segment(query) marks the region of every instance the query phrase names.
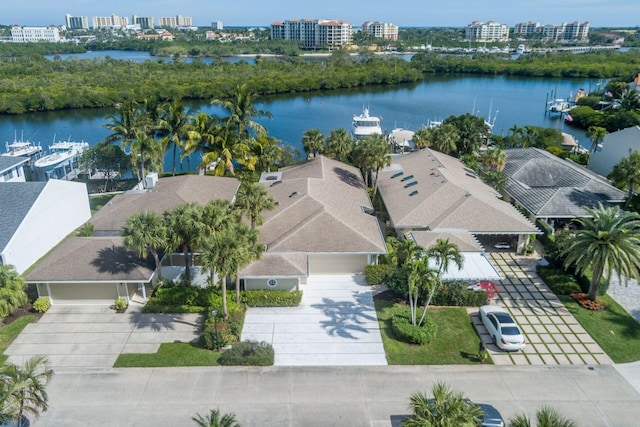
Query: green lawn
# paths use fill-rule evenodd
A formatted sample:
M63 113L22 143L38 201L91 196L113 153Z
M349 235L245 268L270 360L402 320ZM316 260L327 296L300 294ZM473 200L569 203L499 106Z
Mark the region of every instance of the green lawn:
M14 340L21 332L26 326L26 325L35 321L36 317L35 315L29 314L18 318L14 321L7 325L0 328L0 352L3 353ZM8 356L0 353L0 364L4 364Z
M99 194L97 195L91 195L89 198L90 207L91 211L91 215L93 215L114 197L115 194Z
M221 353L201 348L189 343L162 343L157 353L149 354L121 354L115 362L114 367L118 368L131 367L164 367L187 366L218 366L218 359Z
M393 313L401 311L404 307L391 301L380 299L374 300L388 363L392 365L437 365L460 364L476 364L480 340L464 307L430 307L426 316L431 316L437 326L436 338L430 343L423 345L414 345L396 340L391 329L391 320ZM488 363L492 363L489 357Z
M615 363L626 363L640 360L640 324L609 296L605 295L601 298L607 303L607 309L603 311L592 311L584 309L568 296L562 296L558 297L578 321Z

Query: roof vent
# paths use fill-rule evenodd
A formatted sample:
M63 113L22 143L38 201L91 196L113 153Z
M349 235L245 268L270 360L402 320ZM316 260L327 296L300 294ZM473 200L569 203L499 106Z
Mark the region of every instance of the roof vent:
M403 182L408 180L414 178L414 175L409 175L404 177L400 180Z
M417 185L418 183L417 181L413 181L413 182L408 183L404 185L404 188L408 188L412 186Z
M414 196L418 194L419 192L416 190L412 191L409 195L410 196Z
M296 191L292 192L289 196L289 198L291 198L297 196L298 193Z
M404 173L405 172L402 171L398 172L392 175L391 178L395 178L403 175Z

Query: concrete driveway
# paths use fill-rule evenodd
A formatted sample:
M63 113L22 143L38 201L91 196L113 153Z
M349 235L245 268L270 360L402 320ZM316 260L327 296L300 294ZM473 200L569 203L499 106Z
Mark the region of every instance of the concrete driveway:
M381 365L387 364L370 287L366 283L363 276L338 275L334 276L313 276L308 279L308 284L302 285L303 297L299 307L269 308L250 308L247 312L242 333L242 340L264 341L273 345L275 352L275 362L276 366Z
M36 355L46 355L52 367L55 371L66 368L111 368L120 353L155 353L162 342L189 342L198 338L201 327L201 314L142 314L140 305L131 305L125 313L120 314L107 307L101 306L53 306L37 323L29 324L5 352L9 356L8 362L21 365L24 360Z

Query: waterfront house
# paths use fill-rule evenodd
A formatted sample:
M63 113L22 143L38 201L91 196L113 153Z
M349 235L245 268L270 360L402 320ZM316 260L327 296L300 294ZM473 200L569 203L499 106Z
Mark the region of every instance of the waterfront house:
M28 164L30 160L28 157L16 157L0 155L0 183L13 182L25 182L26 180L24 170L24 165Z

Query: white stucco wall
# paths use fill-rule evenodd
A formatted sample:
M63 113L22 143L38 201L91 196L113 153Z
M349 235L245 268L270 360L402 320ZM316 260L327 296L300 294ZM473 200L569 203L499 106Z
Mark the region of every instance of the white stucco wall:
M613 168L622 158L627 157L634 151L640 151L640 127L636 126L608 134L604 138L601 151L597 151L590 157L588 168L592 171L602 176L606 177Z
M3 172L0 176L0 182L26 182L26 178L25 178L23 165L19 165Z
M7 245L3 254L4 263L14 265L18 273L22 273L72 232L90 219L91 215L86 184L59 180L49 180L47 184Z
M269 278L258 278L244 279L245 283L245 290L269 289L270 290L279 290L292 291L298 289L299 278L281 278L273 277L277 281L277 285L274 287L270 287L266 284Z

